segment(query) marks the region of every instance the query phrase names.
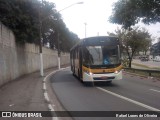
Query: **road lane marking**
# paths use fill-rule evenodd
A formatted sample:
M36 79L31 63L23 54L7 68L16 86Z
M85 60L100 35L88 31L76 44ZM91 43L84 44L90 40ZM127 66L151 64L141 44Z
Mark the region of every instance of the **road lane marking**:
M160 91L153 89L149 89L156 92L159 92L160 94Z
M110 94L120 98L124 100L128 101L135 104L148 109L152 111L160 111L159 109L155 108L150 106L137 101L131 99L120 95L113 92L107 90L100 87L96 87L97 89L102 90L102 91Z
M46 85L47 84L43 83L43 89L46 90Z
M44 93L44 98L49 102L50 101L46 88L46 81L50 75L51 75L57 72L59 70L56 70L52 72L46 76L43 80L44 84L43 82L43 89L45 90ZM48 109L52 111L55 111L53 106L49 103L48 105ZM52 120L58 120L58 117L52 117Z
M43 80L44 84L43 82L43 89L45 90L44 93L44 97L46 101L47 99L48 103L48 109L51 111L55 111L53 106L54 106L56 105L52 105L48 102L50 102L49 96L47 92L46 80L49 78L47 77L49 77L53 74L54 74L59 71L69 68L70 67L65 67L67 68L61 68L60 70L56 70L47 75ZM54 116L56 117L52 117L52 120L59 120L58 117Z
M44 96L47 102L49 102L50 101L48 95L48 93L46 92L44 92Z
M54 111L55 111L52 105L50 104L48 104L48 106L49 110L53 112ZM58 117L52 117L52 120L58 120ZM54 114L56 116L57 116L55 112Z

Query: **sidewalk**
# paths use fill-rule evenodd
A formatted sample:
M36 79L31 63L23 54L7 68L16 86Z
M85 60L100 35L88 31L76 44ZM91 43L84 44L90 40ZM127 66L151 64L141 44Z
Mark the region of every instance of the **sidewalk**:
M29 74L19 78L7 84L0 87L0 111L47 111L49 110L47 105L48 105L45 99L44 99L43 82L44 77L40 77L40 73L38 72L30 74ZM47 117L45 118L6 118L0 118L0 120L21 120L25 119L30 120L34 119L41 120L52 120L52 118ZM54 70L56 69L54 67L53 69L49 69L45 71L45 76Z

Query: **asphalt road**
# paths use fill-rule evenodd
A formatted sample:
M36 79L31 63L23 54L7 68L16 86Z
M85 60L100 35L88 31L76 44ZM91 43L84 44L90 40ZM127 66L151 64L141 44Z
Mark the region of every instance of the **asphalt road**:
M72 73L69 68L58 72L51 77L51 83L55 93L62 104L67 111L153 111L157 110L160 111L160 81L152 78L146 78L133 75L123 72L123 80L117 81L113 81L112 84L98 83L96 83L94 87L87 87L84 85L72 75ZM88 120L92 119L101 120L112 119L110 120L117 119L117 118L96 117L92 118L88 117L76 117L73 119L79 120L84 119ZM147 120L154 119L160 119L158 118L138 118L141 119ZM126 118L127 119L133 119L135 120L135 118ZM122 120L125 119L125 118L121 118ZM138 119L137 117L136 120Z

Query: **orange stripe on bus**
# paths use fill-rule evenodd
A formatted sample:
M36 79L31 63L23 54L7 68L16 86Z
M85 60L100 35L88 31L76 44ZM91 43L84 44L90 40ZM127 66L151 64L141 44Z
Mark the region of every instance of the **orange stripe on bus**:
M83 72L87 72L96 73L102 73L113 72L121 70L123 68L122 65L119 66L115 68L103 69L91 69L84 66L82 66L82 68Z

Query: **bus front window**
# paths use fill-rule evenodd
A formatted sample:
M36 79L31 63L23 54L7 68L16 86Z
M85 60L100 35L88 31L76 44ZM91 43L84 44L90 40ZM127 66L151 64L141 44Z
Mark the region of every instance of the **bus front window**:
M85 48L84 46L83 53L83 64L90 65L110 65L119 64L120 62L118 52L118 48L117 46L113 47L114 46L110 47L112 46L86 46Z

